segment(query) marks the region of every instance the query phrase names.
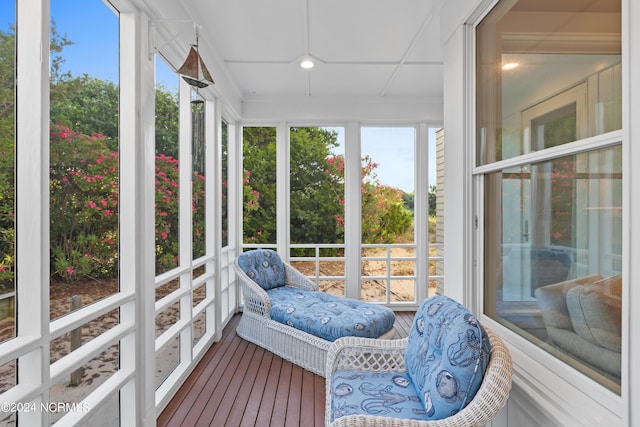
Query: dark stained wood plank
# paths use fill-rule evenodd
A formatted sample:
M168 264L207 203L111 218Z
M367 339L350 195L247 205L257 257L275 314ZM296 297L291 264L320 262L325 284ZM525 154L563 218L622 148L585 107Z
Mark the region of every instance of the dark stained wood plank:
M299 366L293 365L289 387L289 394L286 413L285 424L286 427L298 427L301 425L300 420L300 411L302 387L302 373L303 369Z
M314 395L315 405L315 409L314 413L315 415L314 426L321 427L325 425L325 415L324 417L326 398L326 384L324 378L323 378L315 374L314 379L314 386L315 390Z
M207 406L213 405L217 405L217 409L213 417L206 413L202 413L197 425L208 426L215 426L232 425L227 423L227 419L235 401L239 390L245 379L245 374L249 368L257 347L256 345L248 346L238 362L238 358L233 359L236 363L234 368L228 367L222 377L218 389L221 391L213 393L210 398Z
M234 332L233 334L224 334L220 342L213 344L211 348L203 357L201 361L187 379L178 392L157 419L157 425L179 425L191 410L195 399L202 389L206 387L213 372L221 366L221 361L225 355L232 355L236 350L240 342ZM239 321L239 316L235 316L226 327L234 331Z
M218 409L215 403L209 408L209 401L215 396L223 396L226 387L225 378L225 374L230 371L234 371L237 364L237 360L242 357L248 345L244 340L239 340L235 352L225 352L224 356L220 359L220 362L212 373L208 382L193 396L195 400L192 407L184 419L181 425L192 427L197 423L202 413L206 410L209 412L214 412Z
M278 426L284 426L286 421L286 416L288 403L292 369L293 369L293 363L286 361L284 361L281 368L280 375L277 387L271 419L271 425Z
M220 342L214 343L157 419L157 426L193 426L198 425L231 426L324 426L325 384L324 379L238 337L235 331L241 315L235 315L225 328ZM407 337L415 312L396 312L396 338Z
M258 377L261 368L262 362L265 352L263 348L257 347L249 366L244 375L237 394L234 399L229 413L227 418L226 425L240 426L242 422L243 416L246 410L256 409L255 410L257 416L257 408L259 408L261 396L253 394L257 400L251 399L252 391L255 388L259 388L261 383L267 378L263 373L262 379Z
M300 426L313 426L315 421L314 411L316 402L315 399L314 376L317 376L306 370L302 370L302 378L300 398Z
M254 426L257 424L259 409L261 407L266 388L266 384L269 377L269 372L273 358L273 354L259 347L256 353L255 371L255 375L249 373L245 379L248 384L243 384L243 388L237 398L229 418L229 423L235 423L232 425L247 426ZM241 418L237 420L238 413Z
M268 378L265 384L265 387L258 413L257 420L261 421L265 420L269 422L264 425L269 425L271 420L278 386L283 363L283 359L274 355L268 373Z
M415 314L414 312L396 312L396 321L394 324L394 328L396 332L396 338L408 337L413 321L413 318Z

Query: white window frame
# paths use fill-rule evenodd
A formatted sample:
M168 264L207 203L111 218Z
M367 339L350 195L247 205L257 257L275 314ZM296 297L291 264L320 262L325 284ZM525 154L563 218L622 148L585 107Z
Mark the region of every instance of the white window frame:
M629 237L630 205L634 206L637 213L640 197L632 198L629 190L633 177L629 144L630 127L629 64L633 61L628 41L631 21L629 14L628 0L623 0L623 106L623 129L548 149L543 153L536 152L474 168L476 156L476 128L475 117L476 93L475 28L499 0L495 0L481 4L465 26L463 44L465 53L464 80L469 84L464 89L465 106L464 113L465 145L470 148L464 156L471 174L467 200L472 200L472 208L466 216L465 224L475 224L464 229L465 240L472 241L473 254L466 267L473 272L472 280L462 289L470 306L479 314L480 320L500 335L508 345L513 359L514 367L512 395L519 399L525 397L530 400L521 404L534 405L545 414L562 425L618 425L630 419L630 384L640 385L640 377L637 373L635 381L629 378L629 355L631 322L624 320L629 318L633 301L640 302L637 296L630 295L630 241ZM484 314L483 309L484 290L483 227L484 175L504 168L522 165L571 154L607 147L613 145L622 145L623 155L623 317L622 374L621 395L617 395ZM640 45L640 36L635 29L635 46ZM636 68L640 68L637 53L635 58ZM636 150L634 157L638 160L640 156ZM636 231L636 243L640 234Z

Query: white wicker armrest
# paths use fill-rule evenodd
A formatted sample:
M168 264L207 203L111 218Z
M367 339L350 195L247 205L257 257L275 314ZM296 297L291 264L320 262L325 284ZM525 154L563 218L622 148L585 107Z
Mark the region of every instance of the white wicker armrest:
M246 274L235 261L234 264L234 268L241 284L244 300L244 310L253 312L268 319L270 319L271 302L265 290L263 289L250 278Z
M432 427L473 427L484 426L497 414L507 401L511 387L512 365L510 354L503 341L489 329L485 327L491 343L492 349L488 367L480 387L474 398L466 407L456 414L444 419L428 421L422 421L379 416L357 415L347 415L331 422L331 415L332 377L337 365L343 358L347 360L354 359L358 362L362 359L368 359L368 357L357 357L349 353L376 351L380 350L378 343L385 340L370 340L362 341L359 351L355 340L353 346L348 346L346 342L338 342L346 339L337 340L330 348L327 361L325 422L327 426L336 427L356 426L360 427L371 426L379 427L383 426ZM361 366L357 365L348 369L365 369ZM407 340L390 340L390 342ZM387 363L384 358L381 363ZM349 355L344 356L345 350ZM382 367L381 370L390 370Z
M283 261L285 267L286 285L301 289L312 291L318 291L318 285L314 282L310 280L305 276L289 264Z
M377 371L394 371L398 372L405 371L404 356L407 343L407 338L395 340L377 339L354 337L344 337L336 340L330 347L327 356L327 364L326 377L329 378L335 371L348 370Z

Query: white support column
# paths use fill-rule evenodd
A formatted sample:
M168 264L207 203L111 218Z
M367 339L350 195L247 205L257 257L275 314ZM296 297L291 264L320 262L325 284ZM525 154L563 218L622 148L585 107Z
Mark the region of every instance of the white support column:
M228 171L228 210L229 241L234 247L236 256L240 254L242 250L243 232L242 222L243 210L243 175L244 171L243 162L243 143L242 139L243 131L243 127L235 121L233 124L229 123L228 130L228 142L229 146Z
M360 281L361 269L361 172L361 158L360 127L358 122L349 122L345 129L345 219L345 296L350 298L359 299L361 294L361 285Z
M123 426L147 425L155 422L155 318L154 301L155 253L154 249L155 235L155 103L154 62L148 51L148 19L133 12L120 13L120 76L120 205L119 217L120 237L120 291L136 293L136 304L127 304L121 308L121 323L136 324L136 333L122 340L120 348L121 370L135 369L136 379L122 389L120 422Z
M214 295L215 299L214 304L206 309L206 331L214 331L215 341L219 341L222 337L221 300L221 252L222 240L221 236L222 220L221 204L222 190L222 177L221 172L222 168L221 151L221 120L220 103L218 99L206 100L206 117L205 121L206 143L206 204L206 254L214 253L214 259L208 262L207 271L214 270L213 278L208 279L206 285L206 296Z
M20 0L17 4L17 81L25 84L17 84L16 133L16 214L16 328L19 340L24 337L38 337L42 345L18 358L18 384L44 385L40 394L32 401L39 407L41 402L48 402L49 364L49 203L49 28L50 13L48 1L34 0ZM25 412L19 412L20 424L33 426L50 424L49 414L44 411Z
M179 178L179 188L180 192L179 203L179 265L182 267L190 265L192 261L192 182L193 178L192 165L192 130L191 87L183 79L179 79L179 159L180 163ZM181 278L181 286L184 285Z
M288 126L286 122L280 122L277 127L276 140L277 147L276 152L276 174L277 178L276 183L277 227L277 251L283 259L288 260L289 256L290 222L289 196L290 170L289 151L290 153L290 134Z
M242 138L242 126L236 121L228 121L227 124L227 194L227 210L228 244L232 249L227 255L232 260L239 255L242 250L242 237L243 233L242 222L242 188L243 184L242 177L243 172L242 149L241 136ZM240 286L237 280L235 280L235 274L231 265L229 265L228 272L230 284L233 282L235 299L235 308L239 309L242 303Z
M428 186L429 166L429 152L428 127L426 123L421 123L416 127L415 156L415 171L414 216L415 232L414 237L416 245L416 263L415 267L416 283L416 302L419 303L428 296L429 280L429 231L428 227L429 213L428 197L429 190Z
M444 105L444 127L446 131L446 152L444 164L444 171L446 187L444 206L444 252L447 258L458 262L444 262L445 294L465 305L469 303L464 299L471 287L472 270L472 261L469 256L472 241L469 218L472 214L472 206L467 201L470 195L469 179L470 151L465 145L468 141L466 127L461 125L461 118L468 117L466 106L468 85L465 84L465 57L459 52L465 52L465 34L462 28L450 36L445 46L444 55L444 91L447 95L447 101Z
M191 288L192 284L192 271L191 267L193 262L193 218L192 209L193 187L192 124L192 109L191 105L192 95L192 88L183 79L179 79L179 158L180 164L179 177L180 181L179 186L180 191L179 204L179 263L181 267L190 267L180 277L180 289ZM192 360L191 327L182 330L180 334L180 366L185 367ZM187 292L180 300L180 319L192 318L192 309L191 292Z

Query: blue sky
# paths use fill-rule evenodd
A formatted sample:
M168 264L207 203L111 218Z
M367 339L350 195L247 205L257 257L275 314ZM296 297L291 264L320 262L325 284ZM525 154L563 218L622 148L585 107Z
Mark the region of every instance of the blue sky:
M51 0L51 16L55 22L58 33L65 36L73 44L65 47L62 53L65 60L62 66L62 71L70 71L75 75L87 74L102 79L118 83L118 20L116 14L100 0ZM15 0L0 0L0 25L3 30L7 30L10 24L15 24ZM168 67L163 67L156 75L158 82L173 91L177 90L178 78Z
M62 66L62 71L70 71L74 75L81 75L85 73L91 76L118 83L118 18L101 0L51 0L51 14L59 34L66 36L73 44L64 48L62 54L65 60ZM362 155L369 154L375 162L380 165L377 170L378 177L382 183L410 192L414 189L413 168L413 129L405 128L364 128L362 132ZM169 67L156 61L156 81L174 93L177 89L178 77ZM7 30L9 23L15 23L15 1L0 0L0 24L3 30ZM429 184L435 184L435 133L432 129L429 136L430 145Z
M374 163L379 165L376 170L380 182L401 189L406 192L413 192L415 187L414 176L415 172L414 163L414 148L415 131L413 127L396 128L384 127L363 127L361 134L361 156L370 155ZM435 129L429 129L430 152L429 171L429 184L435 185L436 181L435 142ZM338 142L344 146L344 128L329 128L338 131ZM344 148L341 146L335 151L344 155Z

